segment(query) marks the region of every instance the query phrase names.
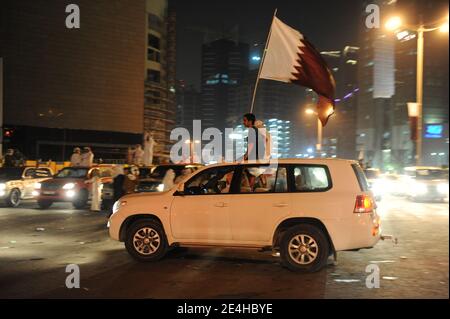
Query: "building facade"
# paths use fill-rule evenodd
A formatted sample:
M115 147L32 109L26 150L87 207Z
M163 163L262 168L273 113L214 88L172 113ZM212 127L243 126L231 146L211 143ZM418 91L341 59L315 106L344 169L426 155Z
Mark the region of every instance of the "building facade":
M356 141L356 120L359 89L357 81L358 57L359 47L353 46L345 46L342 50L321 52L328 64L336 80L336 97L335 101L336 105L334 114L329 120L327 126L323 128L323 153L328 157L336 157L340 158L353 159L357 158Z
M175 24L176 20L175 13L169 11L168 8L167 0L146 0L146 35L147 39L146 44L146 50L145 75L146 73L145 86L144 117L143 130L152 132L155 140L157 144L154 150L154 155L158 160L163 161L169 160L170 148L173 142L170 139L170 134L176 123L176 82L175 78L176 72L175 68L176 64L176 35Z
M424 72L423 95L423 146L422 160L424 165L435 165L439 163L448 165L448 118L449 114L448 67L449 46L447 34L436 31L424 33ZM409 30L403 30L397 34L396 49L396 92L394 100L394 128L396 133L393 137L394 150L402 150L401 146L405 139L409 139L410 135L408 124L408 118L407 103L416 101L416 76L417 54L417 34ZM405 23L418 26L422 16L422 22L426 25L443 18L448 11L448 1L425 1L415 0L409 1L399 0L396 5L398 10L404 13ZM410 149L406 149L402 152L395 151L394 155L398 161L413 164L415 152L414 145L411 145ZM436 134L430 134L430 129L436 130Z
M226 120L233 108L231 101L236 90L243 84L248 68L249 47L247 44L238 42L224 38L209 43L203 44L202 48L201 83L201 112L202 126L206 128L211 127L218 128L222 133L227 125Z
M193 131L193 121L201 119L200 109L201 103L201 94L197 91L193 85L186 85L183 80L177 81L176 94L177 103L176 122L176 127L181 127L185 128L189 131L192 137Z
M359 44L358 79L359 89L357 107L357 139L356 144L358 157L373 166L387 170L391 164L389 155L392 150L391 139L392 134L393 100L395 92L395 35L388 32L383 28L368 28L365 23L366 15L364 8L369 4L377 4L380 8L382 19L390 16L395 10L395 1L377 0L363 3Z
M64 21L68 15L65 11L70 1L8 1L2 2L0 36L0 55L3 60L3 100L4 126L13 132L4 142L4 148L18 148L29 158L37 158L59 160L68 159L74 146L92 146L98 158L115 158L129 146L142 141L143 121L144 71L143 40L145 36L144 1L136 1L132 3L116 2L112 5L110 1L77 1L80 11L80 28L69 29Z

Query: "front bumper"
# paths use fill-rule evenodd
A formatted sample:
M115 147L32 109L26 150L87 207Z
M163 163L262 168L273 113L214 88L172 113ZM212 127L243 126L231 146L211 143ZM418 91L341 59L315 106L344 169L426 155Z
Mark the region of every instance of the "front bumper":
M76 200L77 200L80 190L74 189L76 190L45 190L35 191L37 192L35 198L38 200L56 202L72 202Z

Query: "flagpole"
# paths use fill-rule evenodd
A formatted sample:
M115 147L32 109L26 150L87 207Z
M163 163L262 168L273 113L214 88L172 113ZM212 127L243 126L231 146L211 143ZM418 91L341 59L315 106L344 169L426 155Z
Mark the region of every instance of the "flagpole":
M263 65L267 49L270 38L271 35L273 22L277 12L277 7L274 12L272 21L268 36L266 41L264 50L260 65L259 66L258 74L257 76L253 94L251 106L250 111L251 114L253 111L256 94L257 89L259 81L260 74L262 69L262 65Z

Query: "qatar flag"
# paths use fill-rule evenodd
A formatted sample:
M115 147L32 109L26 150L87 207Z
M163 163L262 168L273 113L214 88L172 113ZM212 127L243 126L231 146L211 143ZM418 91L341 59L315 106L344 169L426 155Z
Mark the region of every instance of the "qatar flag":
M301 33L285 24L275 16L272 24L265 54L259 77L266 79L302 85L315 91L319 96L317 107L317 114L323 126L325 126L329 118L334 112L335 81L326 63L320 54L305 38Z

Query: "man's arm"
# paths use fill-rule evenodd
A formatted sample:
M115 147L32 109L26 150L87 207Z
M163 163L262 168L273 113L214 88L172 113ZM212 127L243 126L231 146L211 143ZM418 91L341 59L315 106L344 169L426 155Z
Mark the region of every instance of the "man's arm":
M251 155L254 147L254 143L249 143L247 149L247 151L244 156L244 160L248 160L248 157L250 153Z

